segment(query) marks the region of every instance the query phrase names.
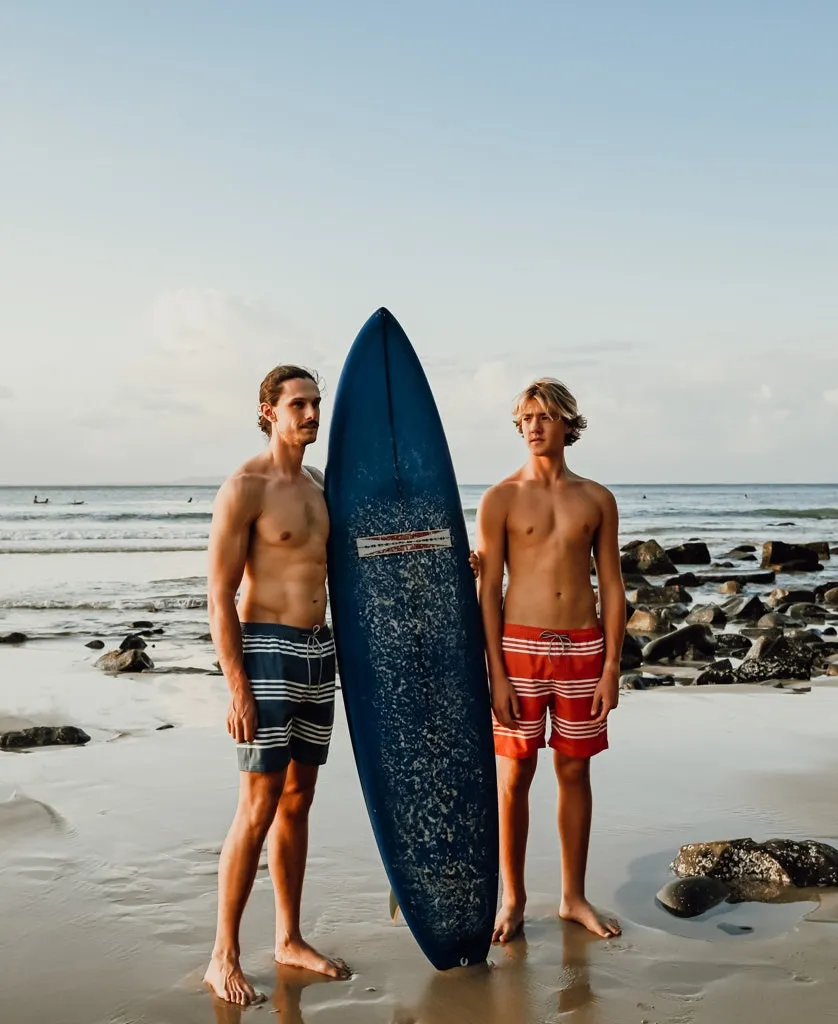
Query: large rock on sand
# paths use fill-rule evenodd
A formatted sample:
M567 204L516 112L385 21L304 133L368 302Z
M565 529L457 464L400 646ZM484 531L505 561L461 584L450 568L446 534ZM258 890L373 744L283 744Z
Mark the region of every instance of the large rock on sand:
M54 745L83 745L89 742L91 737L77 726L38 726L0 734L0 749L18 749Z
M722 610L730 621L739 622L755 622L765 614L767 609L757 596L737 596L724 601L721 606Z
M805 640L793 639L771 633L758 637L740 665L737 675L739 681L747 683L756 683L771 679L779 679L806 680L810 679L815 653Z
M727 623L727 616L719 604L708 604L706 605L699 605L691 610L686 619L687 624L701 624L720 628L724 628Z
M677 658L687 658L691 660L706 660L715 654L715 645L711 630L703 624L691 624L678 629L673 632L652 640L643 649L644 661L655 663L667 660L671 661Z
M0 637L0 644L10 644L15 645L24 643L29 639L26 635L20 632L13 632Z
M112 650L101 657L95 662L95 666L100 668L107 673L116 673L139 672L150 670L154 668L152 660L144 651L135 649L127 650Z
M657 893L656 900L663 908L676 916L687 918L695 917L728 899L731 892L730 887L725 882L718 878L702 876L675 879L669 882Z
M646 541L634 541L625 546L621 559L621 567L624 574L672 575L676 573L676 568L659 543L653 539Z
M807 887L838 886L838 849L823 843L812 840L799 841L776 839L757 844L753 839L744 838L726 841L690 844L682 847L670 868L681 878L703 876L735 882L752 879L786 886Z

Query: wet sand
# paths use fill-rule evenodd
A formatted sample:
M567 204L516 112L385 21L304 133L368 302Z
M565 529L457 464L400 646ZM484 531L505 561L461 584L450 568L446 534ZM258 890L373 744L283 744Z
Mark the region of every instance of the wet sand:
M326 982L272 963L272 890L263 864L246 914L242 933L245 969L269 998L265 1007L243 1011L216 1003L200 984L214 932L217 856L234 808L237 780L234 747L223 731L226 691L222 678L182 672L111 679L89 670L90 652L58 644L1 652L0 729L31 722L78 723L94 738L87 747L0 754L0 905L0 1019L21 1024L47 1021L65 1024L193 1024L277 1019L288 1024L524 1024L561 1021L609 1024L733 1022L747 1014L768 1024L833 1019L838 976L838 897L800 892L800 902L722 906L693 921L676 920L654 904L654 893L670 877L667 866L681 843L741 836L837 839L838 759L834 743L838 690L827 686L802 695L759 687L625 693L611 723L611 749L594 763L595 818L589 875L591 899L623 920L624 936L604 942L556 919L559 867L555 820L555 781L545 754L533 787L526 939L491 952L492 967L438 974L424 961L406 927L389 922L387 885L364 810L342 713L313 811L310 859L303 908L306 937L327 953L346 957L357 973L349 983ZM188 670L199 663L169 650L165 664Z

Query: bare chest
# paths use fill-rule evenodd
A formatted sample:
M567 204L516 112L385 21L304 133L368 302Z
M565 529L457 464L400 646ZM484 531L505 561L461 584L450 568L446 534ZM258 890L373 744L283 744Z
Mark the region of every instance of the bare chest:
M600 513L594 502L575 496L565 498L540 495L527 497L515 503L507 519L507 532L509 545L519 550L534 549L557 549L566 550L581 547L589 549L600 522Z
M329 531L328 511L321 491L313 486L291 490L286 488L269 497L262 514L255 523L255 532L260 542L275 548L293 549L305 547L312 544L325 545Z

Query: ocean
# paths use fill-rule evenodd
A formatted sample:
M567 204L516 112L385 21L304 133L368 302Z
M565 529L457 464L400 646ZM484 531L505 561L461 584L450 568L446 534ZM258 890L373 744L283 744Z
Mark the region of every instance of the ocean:
M40 638L111 635L125 629L133 620L148 619L165 626L169 639L198 639L207 633L205 551L216 487L202 486L0 488L0 634L17 631ZM721 560L728 550L743 542L759 545L768 540L838 542L838 485L617 485L612 488L620 508L620 541L653 537L666 547L696 537L706 541L715 559ZM473 539L477 506L486 485L462 485L460 491L467 524ZM824 573L805 576L807 586L828 577L838 578L838 564L826 563ZM49 502L35 505L34 495ZM752 568L754 563L744 563L738 570Z

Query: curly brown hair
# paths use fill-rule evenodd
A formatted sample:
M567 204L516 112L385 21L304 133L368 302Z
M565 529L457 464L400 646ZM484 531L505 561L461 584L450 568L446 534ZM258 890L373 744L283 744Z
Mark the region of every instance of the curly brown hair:
M288 381L298 379L306 379L311 381L320 389L321 383L319 376L314 372L302 367L290 364L278 365L268 373L262 382L259 389L259 406L267 404L273 407L277 404L281 394L283 385ZM271 423L260 411L258 419L259 428L269 439L271 436Z
M513 405L513 423L521 434L521 411L524 404L534 399L549 416L564 420L568 428L564 443L567 447L579 440L581 433L587 426L587 419L579 413L576 399L565 385L555 378L545 377L534 381L517 396Z

